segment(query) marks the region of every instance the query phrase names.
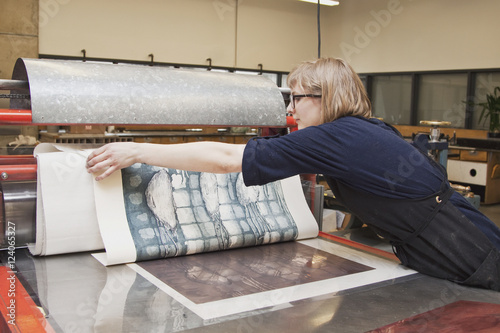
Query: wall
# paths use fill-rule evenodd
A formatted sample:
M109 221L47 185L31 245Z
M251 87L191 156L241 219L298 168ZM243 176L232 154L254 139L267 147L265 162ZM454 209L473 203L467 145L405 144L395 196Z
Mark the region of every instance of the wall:
M15 62L20 57L38 58L38 0L1 0L0 5L0 79L10 79ZM3 147L8 143L13 141L18 134L31 135L36 134L36 127L32 126L0 126L0 147ZM9 99L0 98L0 108L9 108ZM8 94L10 91L0 91L0 93ZM0 148L0 155L4 153Z
M500 11L500 1L494 0L469 1L458 0L344 0L332 16L325 28L329 33L325 54L342 57L348 60L358 72L380 72L490 68L500 68L500 44L496 40L496 34L500 29L500 21L497 16Z
M245 0L240 2L238 10L238 39L237 66L247 68L253 68L262 62L264 69L289 71L299 62L317 57L317 5L291 0ZM332 12L332 7L321 6L322 20L326 21Z
M40 0L40 53L74 56L82 56L81 50L85 49L89 57L111 58L147 61L152 52L156 61L197 64L205 64L207 58L211 57L214 61L214 65L232 65L234 56L235 13L224 9L216 8L213 1L195 0L105 0Z
M39 0L39 53L81 57L81 50L86 48L87 56L148 61L152 52L156 61L205 65L210 57L214 66L257 68L260 63L267 70L289 71L297 62L317 56L316 5L292 0L93 0ZM322 56L336 56L348 59L358 72L408 71L500 67L500 45L491 37L500 27L496 14L500 11L500 0L482 0L478 2L460 0L341 0L341 5L334 7L321 6L322 38ZM16 29L7 32L20 36L13 45L11 35L0 35L3 50L6 43L25 56L36 56L36 52L24 51L22 39L36 46L37 27L32 23L37 0L2 0L0 26L18 24ZM12 70L7 66L7 75Z
M38 57L38 0L2 0L0 14L0 79L10 79L15 62L18 57Z
M290 0L240 0L237 6L237 0L105 0L40 0L40 53L70 56L82 56L81 50L85 49L88 57L126 59L147 61L149 54L153 53L155 61L207 65L207 58L212 58L212 65L217 66L257 69L260 63L267 70L289 71L297 62L315 57L317 53L316 20L316 5ZM332 8L324 8L323 14L324 20Z

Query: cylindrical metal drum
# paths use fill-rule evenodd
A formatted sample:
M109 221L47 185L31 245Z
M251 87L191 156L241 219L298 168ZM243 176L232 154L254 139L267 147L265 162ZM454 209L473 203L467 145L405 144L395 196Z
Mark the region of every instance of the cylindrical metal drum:
M13 80L29 81L30 99L11 99L11 109L30 109L32 113L32 122L39 124L148 124L234 126L286 126L286 110L282 94L274 82L262 76L208 71L200 71L151 66L37 59L18 59L13 72Z
M35 241L36 229L35 225L36 219L36 180L31 181L10 181L0 182L0 229L2 232L0 236L0 246L2 249L8 247L14 243L16 247L24 246Z

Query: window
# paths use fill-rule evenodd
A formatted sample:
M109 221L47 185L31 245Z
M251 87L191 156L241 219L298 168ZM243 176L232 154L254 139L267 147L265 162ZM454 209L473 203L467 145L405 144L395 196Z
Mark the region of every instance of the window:
M233 73L239 74L252 75L262 75L262 76L267 78L276 84L278 84L278 74L274 73L265 72L253 71L245 71L237 70Z
M467 95L467 74L425 74L420 76L419 85L419 95L417 113L418 124L422 120L431 120L450 121L452 127L465 128L466 112L466 105L465 103Z
M384 121L393 124L398 124L409 125L411 122L411 114L410 110L411 106L411 95L412 79L410 75L389 75L387 76L377 76L373 78L372 85L371 98L373 114L376 117L383 118Z
M287 82L288 74L283 74L281 78L281 87L285 88L289 88L287 84Z
M495 87L500 86L500 72L494 72L490 73L477 73L475 82L474 103L481 103L486 101L486 94L490 94L493 93ZM484 118L479 122L480 115L483 107L475 106L473 113L472 129L488 130L488 123L484 124Z

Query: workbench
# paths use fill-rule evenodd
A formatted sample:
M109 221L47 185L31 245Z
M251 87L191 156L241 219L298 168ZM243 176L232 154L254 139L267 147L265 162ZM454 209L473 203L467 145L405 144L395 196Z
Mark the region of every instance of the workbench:
M57 332L270 332L284 331L299 332L367 332L419 314L424 314L419 325L425 330L440 313L441 307L461 301L469 301L500 305L500 292L467 287L416 273L375 283L366 280L364 285L332 293L319 294L313 297L227 316L205 320L151 282L125 265L104 267L88 253L80 253L43 257L32 257L26 249L16 249L15 264L18 278L35 304L44 310L47 323ZM388 245L365 228L346 231L339 235L319 234L321 240L359 251L359 256L372 255L392 261ZM2 263L6 264L8 259L6 251L1 251Z
M485 204L494 204L500 202L500 150L494 149L477 148L456 146L451 146L449 152L452 157L449 157L447 167L449 181L456 184L470 186L473 192L481 196L481 202Z

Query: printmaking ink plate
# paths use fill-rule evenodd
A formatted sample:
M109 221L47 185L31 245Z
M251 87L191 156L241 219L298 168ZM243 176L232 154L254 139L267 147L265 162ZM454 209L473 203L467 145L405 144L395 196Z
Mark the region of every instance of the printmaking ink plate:
M317 238L302 241L267 245L211 253L141 262L127 265L131 268L205 320L266 308L283 308L298 300L329 294L333 294L345 290L409 275L417 273L393 261L373 255L348 247Z

